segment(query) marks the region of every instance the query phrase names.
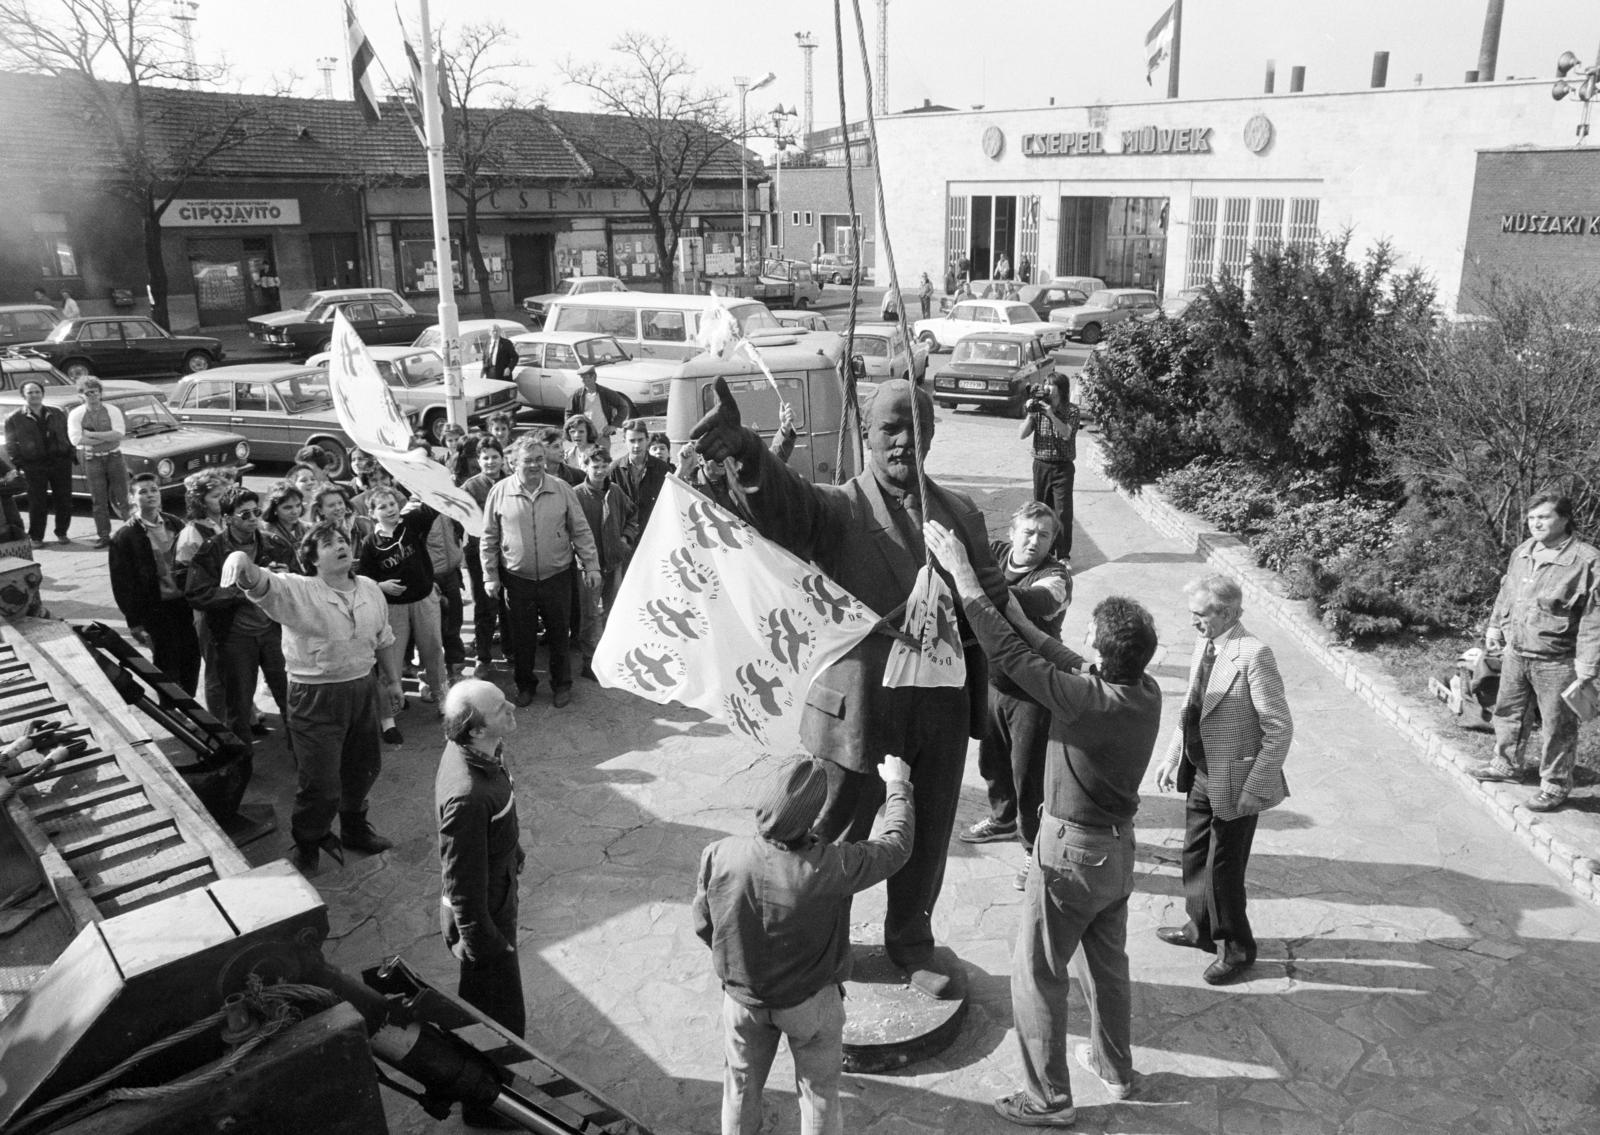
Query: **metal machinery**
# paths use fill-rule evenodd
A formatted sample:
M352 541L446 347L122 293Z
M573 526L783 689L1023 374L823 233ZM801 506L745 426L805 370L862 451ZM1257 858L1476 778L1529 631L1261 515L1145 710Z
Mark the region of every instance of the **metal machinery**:
M396 957L352 977L326 964L319 948L328 934L328 913L316 890L283 860L252 869L165 758L131 703L161 709L148 681L105 661L118 652L100 642L95 656L63 622L23 620L0 626L0 742L10 743L42 719L56 723L56 763L33 751L0 780L0 1131L89 1133L313 1132L358 1135L387 1132L379 1085L412 1097L430 1115L442 1119L458 1101L483 1105L521 1129L553 1135L648 1135L644 1127L466 1004L432 986ZM202 717L166 707L160 737L199 752L205 776L227 769L224 747ZM211 806L238 805L226 776Z

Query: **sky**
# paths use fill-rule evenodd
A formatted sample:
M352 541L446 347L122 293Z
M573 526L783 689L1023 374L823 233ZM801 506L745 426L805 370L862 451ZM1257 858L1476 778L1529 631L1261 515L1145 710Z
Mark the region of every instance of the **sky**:
M893 112L931 102L959 108L1138 101L1165 93L1145 83L1145 35L1169 0L1101 0L1097 3L1032 0L1002 7L962 0L889 0L888 107ZM809 31L819 44L814 54L814 126L839 124L833 5L829 0L788 0L781 6L721 0L605 0L596 6L528 0L430 0L430 16L446 41L460 24L498 18L517 38L513 48L525 67L522 91L562 110L592 109L585 95L562 80L561 61L606 62L617 35L633 30L666 37L691 61L702 85L732 91L734 75L778 75L770 86L749 96L749 116L765 118L778 104L804 109L804 66L794 33ZM1185 0L1180 94L1187 99L1259 94L1268 58L1276 61L1279 91L1287 90L1290 66L1305 65L1307 92L1366 88L1375 50L1389 51L1389 86L1457 84L1477 63L1487 0ZM194 28L197 57L231 64L229 87L257 92L296 76L292 93L315 97L323 89L318 57L338 56L335 97L350 97L341 0L200 0ZM1555 58L1566 49L1592 62L1600 34L1600 5L1567 0L1506 0L1497 76L1554 78ZM421 0L354 0L357 13L385 66L398 77L404 66L396 8L416 33ZM863 69L849 2L844 4L847 119L865 115ZM870 55L877 55L877 0L859 0ZM973 19L974 12L1028 12L1028 19Z

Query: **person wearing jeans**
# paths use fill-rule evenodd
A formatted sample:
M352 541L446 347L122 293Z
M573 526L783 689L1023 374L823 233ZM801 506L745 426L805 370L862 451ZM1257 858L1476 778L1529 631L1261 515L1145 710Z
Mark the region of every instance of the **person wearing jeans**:
M886 803L867 839L841 843L822 842L811 831L829 791L826 763L809 757L792 760L778 770L763 788L755 807L756 835L721 839L702 852L692 913L695 934L713 951L713 969L722 985L725 1066L721 1118L721 1135L755 1135L761 1126L763 1088L781 1040L788 1039L801 1100L801 1135L836 1135L843 1130L839 1093L845 1015L841 989L850 972L849 912L852 896L895 874L911 855L914 817L907 762L886 754L877 772L885 785Z
M469 536L464 547L464 559L473 602L475 677L486 680L492 676L493 645L496 633L500 635L503 655L509 660L513 652L509 615L503 595L491 598L485 589L480 536ZM461 487L471 495L481 508L485 504L489 491L505 475L505 456L500 444L491 438L484 437L476 445L476 458L480 471L464 481Z
M119 408L103 403L101 382L92 375L78 380L76 388L84 402L67 413L68 440L77 448L92 502L92 509L97 535L96 547L108 547L110 543L112 513L120 520L125 518L129 496L128 473L121 448L126 431L125 418Z
M570 704L572 680L570 641L575 564L581 567L583 585L591 591L602 586L597 545L573 487L546 472L547 447L535 437L524 437L513 448L512 474L493 486L486 499L480 554L486 594L493 599L504 593L508 601L514 647L515 703L519 708L531 704L538 685L534 670L541 619L548 637L550 675L557 709Z
M1513 550L1484 635L1490 652L1502 651L1500 685L1493 721L1496 740L1494 760L1472 774L1481 781L1518 783L1523 779L1523 749L1532 726L1528 707L1537 705L1542 738L1538 793L1524 805L1532 812L1559 810L1568 801L1577 754L1578 719L1560 694L1580 678L1592 684L1600 672L1600 550L1576 537L1571 530L1572 505L1568 496L1541 491L1527 503L1527 521L1531 537Z
M29 517L28 532L34 547L42 547L53 499L55 514L55 534L59 543L70 543L69 530L72 512L71 485L74 456L65 414L58 408L44 404L44 386L38 380L23 381L19 389L25 404L9 415L4 422L5 444L9 460L24 476L27 487Z
M993 666L1051 711L1043 811L1013 956L1011 992L1025 1088L993 1102L998 1115L1023 1126L1070 1126L1076 1118L1067 1059L1069 962L1089 1006L1089 1043L1074 1047L1076 1061L1103 1081L1114 1099L1125 1099L1133 1092L1130 983L1125 941L1136 854L1133 821L1139 802L1138 788L1149 765L1160 726L1161 690L1146 670L1158 644L1150 612L1130 598L1111 596L1093 609L1094 647L1101 659L1095 673L1082 675L1083 659L1033 626L1008 597L1005 615L989 601L962 545L943 524L927 523L927 546L952 578L971 627Z

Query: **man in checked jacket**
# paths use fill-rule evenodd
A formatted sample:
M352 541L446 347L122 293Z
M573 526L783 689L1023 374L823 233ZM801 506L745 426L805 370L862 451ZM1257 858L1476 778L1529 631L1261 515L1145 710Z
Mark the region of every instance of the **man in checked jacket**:
M1182 864L1188 922L1182 927L1159 927L1157 936L1171 944L1215 952L1216 958L1203 973L1204 981L1215 986L1236 980L1256 958L1256 943L1246 912L1245 873L1259 814L1283 801L1289 795L1282 769L1293 735L1293 724L1272 650L1240 625L1242 593L1236 582L1223 574L1210 574L1185 587L1197 639L1181 726L1157 774L1157 789L1186 791L1186 828Z

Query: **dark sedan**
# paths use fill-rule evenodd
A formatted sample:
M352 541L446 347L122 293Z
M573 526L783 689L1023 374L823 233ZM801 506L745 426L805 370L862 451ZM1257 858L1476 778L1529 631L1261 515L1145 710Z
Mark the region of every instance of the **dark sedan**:
M7 346L19 343L43 340L64 317L58 309L45 304L16 304L12 305L0 305L0 345Z
M1056 284L1025 285L1018 290L1016 298L1034 309L1040 319L1049 319L1051 312L1059 308L1084 305L1087 301L1087 293L1077 289Z
M211 337L173 335L145 316L103 316L65 320L56 325L43 341L19 345L19 349L36 352L74 380L89 375L105 378L199 372L221 363L225 353L219 340Z
M1030 385L1048 380L1054 372L1054 365L1036 336L1014 332L978 332L963 337L955 346L950 364L936 375L933 396L937 404L954 408L964 403L1002 411L1019 418L1023 415Z
M246 364L221 368L205 375L181 380L169 399L173 413L181 422L230 429L246 437L258 461L291 463L302 446L317 445L333 459L328 475L335 480L348 475L349 455L356 445L343 430L333 406L327 371L305 366L278 364Z
M369 345L388 344L409 344L437 321L437 316L417 312L401 296L385 289L344 289L315 293L308 297L305 308L287 310L253 318L248 323L252 341L301 359L330 349L335 313L342 312L363 342Z
M158 394L141 383L104 382L104 402L122 412L126 431L121 448L130 476L149 472L158 476L164 493L180 492L185 475L204 469L232 467L241 473L251 470L249 443L238 433L184 426L175 419ZM39 357L0 353L0 421L24 405L19 386L33 379L44 385L46 403L68 411L80 401L72 382ZM74 468L73 493L79 496L89 495L80 464Z

